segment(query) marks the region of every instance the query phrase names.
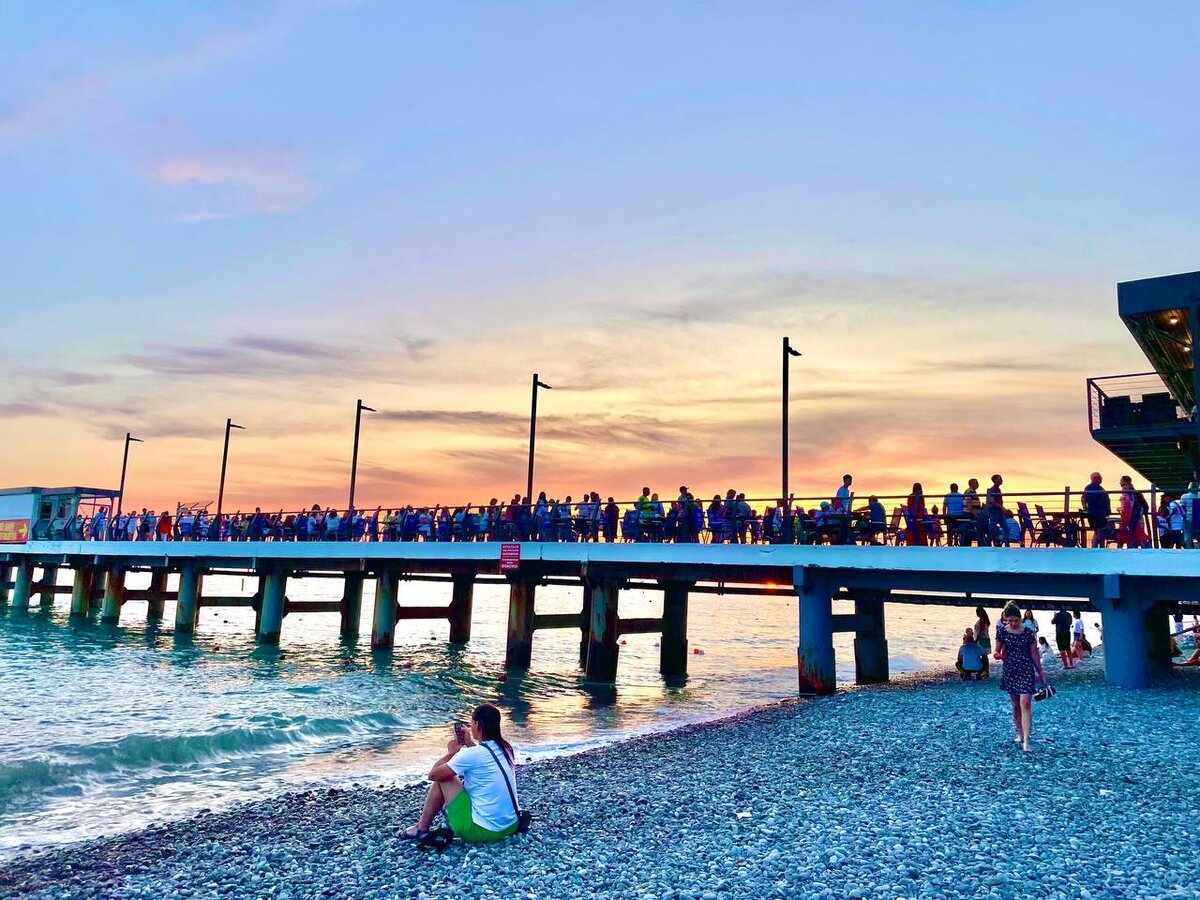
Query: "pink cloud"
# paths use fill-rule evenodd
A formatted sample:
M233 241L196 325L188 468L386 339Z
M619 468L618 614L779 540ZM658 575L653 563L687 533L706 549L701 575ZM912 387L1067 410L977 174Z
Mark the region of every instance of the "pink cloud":
M174 216L173 222L204 222L244 215L275 214L293 211L312 201L320 191L319 185L307 175L298 160L270 152L214 154L173 159L156 165L150 173L152 180L182 193L188 202L198 207Z

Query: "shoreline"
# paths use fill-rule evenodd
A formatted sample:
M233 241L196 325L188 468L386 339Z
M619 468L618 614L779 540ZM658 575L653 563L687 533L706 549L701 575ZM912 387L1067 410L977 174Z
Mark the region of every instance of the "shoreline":
M424 790L419 786L333 789L293 793L105 838L26 853L0 866L0 890L36 897L418 896L423 886L431 897L464 890L555 897L609 895L685 898L791 896L865 897L882 882L894 896L1025 896L997 855L1003 847L1071 897L1087 882L1094 896L1192 896L1174 879L1200 865L1200 845L1189 808L1160 792L1164 779L1185 778L1200 732L1193 713L1200 677L1178 673L1146 692L1125 692L1105 685L1095 657L1077 673L1055 673L1059 696L1035 708L1035 753L1023 754L1009 742L1010 723L997 683L962 683L951 673L913 673L894 682L816 699L787 699L723 717L520 766L522 799L536 815L531 833L488 848L457 844L444 854L422 853L394 835L414 819ZM1130 890L1152 874L1153 891ZM1108 895L1088 879L1114 882ZM1020 811L1020 818L1004 820L1004 809Z
M238 801L218 809L202 809L195 813L148 823L143 826L82 840L36 846L0 857L0 886L4 870L25 861L39 859L58 853L115 842L150 832L158 832L201 819L234 819L265 804L315 796L334 796L345 792L388 793L414 793L418 806L428 781L424 776L377 776L359 781L282 791L259 799ZM708 730L739 725L745 720L782 709L789 709L827 698L796 697L768 701L712 718L666 725L661 728L650 728L583 747L539 752L537 756L518 762L518 771L523 774L558 762L601 753L620 747L636 748L639 744L676 736L701 734ZM896 674L887 683L863 686L851 684L839 686L838 695L912 688L940 683L956 676L955 670L929 670Z

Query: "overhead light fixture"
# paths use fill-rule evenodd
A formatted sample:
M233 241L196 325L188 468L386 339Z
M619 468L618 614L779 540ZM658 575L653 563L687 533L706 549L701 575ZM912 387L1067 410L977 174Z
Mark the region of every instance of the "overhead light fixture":
M1169 317L1169 324L1173 325L1177 325L1179 322L1179 317L1177 316L1173 315Z

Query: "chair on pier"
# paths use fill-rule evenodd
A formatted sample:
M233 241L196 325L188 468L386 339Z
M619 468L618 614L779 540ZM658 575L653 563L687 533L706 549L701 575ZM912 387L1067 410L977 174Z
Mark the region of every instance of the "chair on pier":
M1035 504L1035 510L1040 528L1040 532L1047 546L1053 544L1059 546L1065 545L1065 527L1061 527L1050 518L1041 504Z
M899 545L903 531L900 526L903 511L902 507L895 507L891 518L884 536L885 545L890 540L893 545Z
M1028 534L1030 547L1044 540L1044 531L1040 534L1035 526L1029 511L1028 504L1022 501L1018 501L1017 506L1018 521L1020 526L1021 534L1021 545L1025 546L1026 538Z
M636 542L638 535L638 514L635 508L630 510L626 510L621 519L621 539L625 542Z

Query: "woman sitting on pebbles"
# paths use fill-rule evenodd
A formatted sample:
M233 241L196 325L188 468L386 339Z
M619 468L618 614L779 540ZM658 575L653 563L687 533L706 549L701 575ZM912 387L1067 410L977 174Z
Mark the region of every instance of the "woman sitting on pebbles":
M1009 694L1016 733L1014 740L1021 743L1024 751L1030 751L1029 743L1032 727L1032 698L1036 688L1035 675L1044 682L1044 673L1034 634L1024 627L1020 607L1010 602L1004 609L1002 615L1003 627L997 633L997 657L1004 661L1000 685Z
M499 708L484 703L473 711L469 731L458 724L447 746L447 753L435 763L428 776L431 783L418 824L404 831L404 837L419 840L426 836L438 812L445 809L447 823L456 836L466 842L493 842L509 837L517 831L518 819L513 747L501 737L501 718Z

